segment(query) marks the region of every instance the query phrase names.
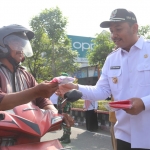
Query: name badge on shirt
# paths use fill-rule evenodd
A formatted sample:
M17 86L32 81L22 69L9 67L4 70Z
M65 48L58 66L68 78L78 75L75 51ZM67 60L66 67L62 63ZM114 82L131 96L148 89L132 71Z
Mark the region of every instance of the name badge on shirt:
M110 69L120 69L122 67L118 66L111 66Z

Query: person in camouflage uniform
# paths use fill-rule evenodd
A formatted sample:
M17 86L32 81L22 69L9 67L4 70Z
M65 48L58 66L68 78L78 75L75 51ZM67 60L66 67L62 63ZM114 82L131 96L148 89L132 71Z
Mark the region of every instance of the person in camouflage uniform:
M65 113L70 114L71 108L72 107L71 103L66 101L62 104L62 102L64 99L64 98L60 96L59 95L57 104L58 112L58 113L62 114L60 113ZM71 127L68 127L64 124L62 124L63 132L63 134L61 138L59 138L59 142L60 140L61 142L66 144L71 142L70 138L71 132ZM68 76L68 74L66 73L62 73L61 76Z

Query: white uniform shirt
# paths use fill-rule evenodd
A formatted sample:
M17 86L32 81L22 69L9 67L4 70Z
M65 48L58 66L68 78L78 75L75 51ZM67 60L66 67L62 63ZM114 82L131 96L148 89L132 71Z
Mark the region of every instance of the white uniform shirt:
M50 99L53 104L57 104L58 98L58 96L54 93L50 98Z
M143 148L147 149L150 148L150 41L145 41L141 36L136 43L132 46L129 52L126 51L120 48L108 56L105 63L103 67L101 76L97 83L94 87L79 85L79 89L83 94L83 99L98 100L102 100L107 98L111 93L114 97L115 101L121 100L125 100L136 97L141 98L145 106L145 110L141 112L141 113L137 115L133 115L127 114L124 110L120 110L116 111L117 122L115 126L115 137L124 141L131 143L131 148ZM115 77L117 78L117 83L113 83L112 79Z
M96 101L91 101L91 102L87 110L91 110L96 109L97 111L98 107L98 102ZM84 109L85 107L85 102L83 107Z

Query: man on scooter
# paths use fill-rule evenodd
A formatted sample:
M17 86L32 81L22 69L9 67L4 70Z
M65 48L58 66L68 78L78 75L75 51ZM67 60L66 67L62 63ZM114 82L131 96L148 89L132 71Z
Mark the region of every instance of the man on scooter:
M50 96L55 92L58 87L58 83L43 82L45 83L37 84L37 83L33 76L29 73L22 67L20 66L20 62L24 61L25 56L30 58L33 54L31 46L29 41L34 37L34 33L26 28L20 25L14 25L5 26L1 28L0 29L0 110L3 111L12 109L16 106L31 102L36 105L40 108L45 110L47 109L51 110L54 114L57 114L57 110L53 105L49 99ZM67 125L70 126L68 119L64 113L64 119Z

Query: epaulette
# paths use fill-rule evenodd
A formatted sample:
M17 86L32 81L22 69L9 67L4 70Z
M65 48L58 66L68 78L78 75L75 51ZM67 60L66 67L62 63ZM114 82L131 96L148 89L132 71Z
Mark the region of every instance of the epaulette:
M108 55L108 56L118 51L120 48L119 48L115 50L111 50L113 51L109 54Z

